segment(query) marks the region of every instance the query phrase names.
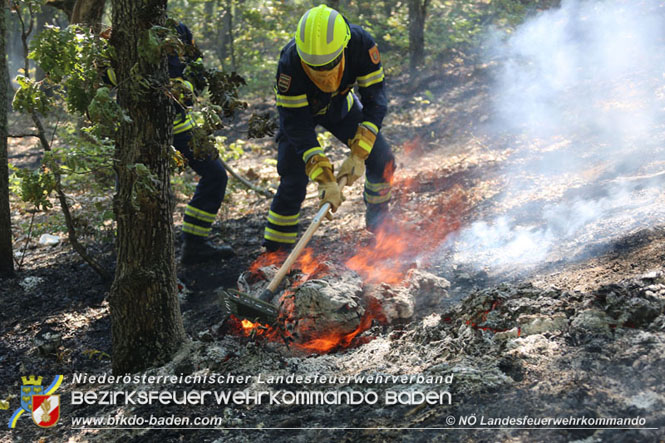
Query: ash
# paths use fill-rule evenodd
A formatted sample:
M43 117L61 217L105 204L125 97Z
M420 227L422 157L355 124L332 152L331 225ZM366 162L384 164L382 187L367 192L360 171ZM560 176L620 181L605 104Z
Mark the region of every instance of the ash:
M333 320L354 319L373 307L366 302L381 293L386 299L412 295L411 317L378 318L349 345L321 354L260 336L244 337L225 332L226 319L206 331L200 340L191 341L173 362L149 374L230 374L247 377L250 383L216 386L257 395L262 393L352 391L366 395L374 392L380 400L375 404L250 404L193 406L191 415L215 414L224 418L223 428L262 428L266 431L252 431L257 442L285 438L295 441L336 438L381 441L396 439L407 441L457 441L456 431L440 432L448 416L505 417L644 417L647 428L665 426L665 390L661 381L665 365L665 277L659 270L584 292L537 286L531 283L512 284L506 283L468 293L461 301L448 309L443 294L446 281L424 271L413 271L404 287L363 287L354 275L331 266L328 275L302 282L290 296L296 305L319 308L320 322L330 328ZM575 429L498 430L464 429L465 436L474 440L532 440L642 441L653 438L653 430ZM435 404L385 404L385 396L416 392L448 393L451 400ZM210 441L246 441L246 434L229 429L210 431ZM300 321L316 328L319 324L310 313ZM380 430L375 428L418 428L418 431ZM341 310L343 293L352 307ZM100 431L95 440L109 437L106 431Z

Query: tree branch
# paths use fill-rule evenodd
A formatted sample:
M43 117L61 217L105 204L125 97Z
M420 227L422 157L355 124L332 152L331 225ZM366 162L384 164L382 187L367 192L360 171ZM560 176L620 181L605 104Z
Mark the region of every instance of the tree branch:
M244 185L250 189L266 197L271 198L275 195L273 192L267 189L262 188L252 183L246 179L241 176L236 172L220 157L220 160L225 169L236 179Z
M17 134L8 134L8 138L21 138L32 137L39 138L39 135L34 133L21 133Z
M81 257L86 262L98 273L103 280L107 281L111 279L111 275L96 261L88 254L84 246L79 242L77 234L75 230L67 199L61 184L61 176L56 167L52 167L52 171L55 178L55 189L65 221L68 233L68 238L74 249ZM42 123L36 112L31 112L32 119L38 131L38 137L45 152L51 152L51 147L46 137L46 133Z

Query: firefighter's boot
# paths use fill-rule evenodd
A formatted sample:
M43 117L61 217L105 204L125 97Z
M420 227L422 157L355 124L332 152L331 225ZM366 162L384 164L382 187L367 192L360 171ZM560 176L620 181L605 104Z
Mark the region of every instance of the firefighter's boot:
M379 228L385 223L390 222L390 213L388 207L388 202L378 204L367 204L366 207L365 222L366 220L366 229L371 232L376 233Z
M185 235L180 260L182 265L190 265L215 260L226 259L234 256L235 253L232 247L226 244L218 245L213 244L204 237L189 235Z

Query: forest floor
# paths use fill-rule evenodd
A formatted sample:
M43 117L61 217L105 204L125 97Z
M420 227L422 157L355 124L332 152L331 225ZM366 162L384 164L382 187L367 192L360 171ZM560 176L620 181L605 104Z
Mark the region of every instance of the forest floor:
M60 441L180 441L194 437L198 441L292 440L385 441L656 441L665 439L665 269L665 203L660 162L614 173L610 163L592 161L574 175L559 170L543 176L535 173L554 153L567 157L580 155L577 147L561 136L534 141L491 131L490 65L449 63L444 74L425 75L417 85L400 78L389 81L390 111L383 130L398 158L392 210L400 224L408 227L411 252L400 255L391 271L398 275L416 266L450 281L449 297L438 306L417 313L411 320L389 325L374 324L349 346L320 355L290 348L281 343L230 331L216 289L234 287L239 276L260 256L264 222L271 200L234 184L214 226L214 239L230 243L237 251L236 259L178 270L184 293L181 309L190 341L172 363L148 372L153 375L218 373L251 376L250 383L149 385L71 383L73 373L104 374L110 373L111 340L107 285L72 252L68 243L28 248L21 273L0 286L0 400L8 399L11 407L0 415L6 421L17 406L21 376L64 374L61 418L55 429L40 429L23 416L15 430L0 433L1 441L51 441L55 433ZM378 404L338 405L237 404L171 405L72 405L71 391L99 391L111 389L291 391L295 392L347 390L378 394ZM382 241L365 230L361 183L346 190L347 199L332 222L326 222L310 243L315 255L341 264L362 249L376 250ZM106 429L114 426L74 426L72 417L133 416L222 417L214 429ZM601 217L587 218L583 229L553 238L534 234L550 232L542 208L563 202L593 202L606 208ZM276 185L275 144L268 138L245 145L247 153L230 164L240 173L266 185ZM284 375L323 376L414 375L452 377L451 384L417 381L320 383L289 381L261 384L256 377ZM643 418L639 425L605 426L579 422L571 426L494 421L509 418ZM449 392L452 399L441 404L384 404L387 392ZM527 227L506 230L516 241L495 244L499 234L470 236L503 214ZM548 247L538 258L525 262L507 260L521 237L515 232L532 233L530 253L546 242ZM625 202L605 206L616 183L630 183ZM9 160L17 163L33 155L26 144L13 143ZM306 224L318 206L312 187L301 214ZM93 251L112 270L112 244L106 244ZM333 163L339 164L347 151L336 141L328 149ZM187 195L180 193L175 218L178 226ZM27 221L15 212L14 224L24 226ZM396 231L390 242L399 243L401 230ZM658 141L665 141L665 131L659 127ZM231 129L243 132L242 120ZM571 220L578 212L563 212Z

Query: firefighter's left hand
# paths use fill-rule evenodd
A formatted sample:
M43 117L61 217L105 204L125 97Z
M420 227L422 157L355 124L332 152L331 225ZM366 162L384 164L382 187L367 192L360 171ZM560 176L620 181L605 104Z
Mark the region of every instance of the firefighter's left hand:
M318 188L320 201L320 207L327 203L331 204L330 210L326 214L326 219L332 220L331 211L333 214L345 199L337 182L333 181L328 182L319 182Z
M336 177L338 183L342 177L347 176L347 186L353 184L358 178L362 177L365 173L365 161L356 155L351 153L343 162Z

